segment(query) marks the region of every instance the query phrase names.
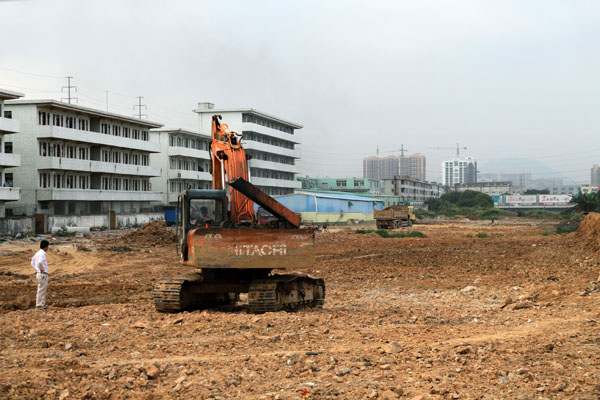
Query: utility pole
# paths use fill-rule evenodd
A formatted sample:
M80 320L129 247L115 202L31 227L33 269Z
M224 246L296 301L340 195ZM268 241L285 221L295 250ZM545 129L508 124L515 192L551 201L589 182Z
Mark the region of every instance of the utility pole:
M404 146L402 143L401 145L401 149L399 150L401 155L401 158L404 158L404 152L408 150L406 150L405 151Z
M74 89L74 92L77 92L77 87L71 85L71 80L74 79L71 75L66 77L67 81L67 86L63 86L60 92L64 92L64 89L67 89L67 93L68 97L66 98L61 98L61 102L62 101L66 99L67 100L70 105L72 100L78 101L78 98L74 97L71 96L71 89Z
M147 108L147 106L141 103L143 98L142 96L138 96L138 105L134 105L134 111L137 107L138 109L138 113L136 114L133 115L141 120L143 116L147 117L147 114L142 114L142 108L143 106L146 110Z

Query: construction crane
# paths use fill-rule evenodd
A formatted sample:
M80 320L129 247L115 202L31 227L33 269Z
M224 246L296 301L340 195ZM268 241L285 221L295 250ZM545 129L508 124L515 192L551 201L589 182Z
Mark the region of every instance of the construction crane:
M385 153L395 153L399 152L402 158L403 156L404 158L404 153L408 151L408 149L405 149L403 144L402 144L400 149L388 151L385 151Z
M428 147L428 149L433 149L442 150L451 149L456 150L456 157L459 158L460 150L467 150L467 147L460 147L460 146L457 142L456 147Z

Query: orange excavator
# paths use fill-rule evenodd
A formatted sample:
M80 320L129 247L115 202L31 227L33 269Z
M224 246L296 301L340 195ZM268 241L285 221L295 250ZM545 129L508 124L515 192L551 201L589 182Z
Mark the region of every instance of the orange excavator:
M300 228L300 217L252 184L248 166L249 157L243 149L241 135L230 130L218 114L212 117L212 129L210 149L213 190L186 190L180 194L177 221L177 251L181 262L193 268L190 273L180 276L159 279L153 290L153 299L156 310L163 312L175 312L236 303L241 293L248 293L248 306L251 312L290 311L310 307L323 307L325 296L324 280L299 273L272 273L281 270L301 270L314 266L314 230ZM254 208L255 203L274 217L276 221L270 221L268 227L259 225Z

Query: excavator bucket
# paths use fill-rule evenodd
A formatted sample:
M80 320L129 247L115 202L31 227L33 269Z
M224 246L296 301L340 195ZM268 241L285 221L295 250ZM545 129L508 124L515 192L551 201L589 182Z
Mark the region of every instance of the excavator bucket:
M301 225L301 217L262 191L252 184L242 178L239 178L229 183L232 187L269 212L273 215L284 220L293 226L297 228Z

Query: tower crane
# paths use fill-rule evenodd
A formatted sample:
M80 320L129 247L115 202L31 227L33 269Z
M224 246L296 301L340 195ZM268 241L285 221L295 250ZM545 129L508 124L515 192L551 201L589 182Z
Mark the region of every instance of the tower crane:
M428 147L428 149L455 149L456 151L456 157L459 158L460 150L467 150L467 147L461 147L457 142L456 147Z

